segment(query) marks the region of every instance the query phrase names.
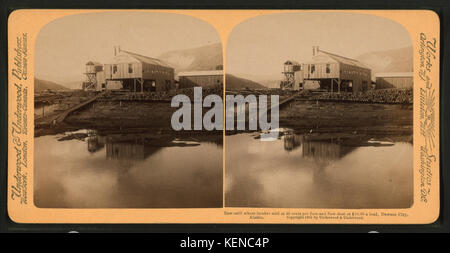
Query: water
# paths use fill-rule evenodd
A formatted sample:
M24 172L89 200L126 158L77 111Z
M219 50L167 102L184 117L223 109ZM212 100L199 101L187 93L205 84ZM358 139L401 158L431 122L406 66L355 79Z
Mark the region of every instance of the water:
M272 141L260 141L259 134L249 133L226 136L226 187L225 198L226 206L235 207L266 207L289 208L407 208L411 206L413 201L413 147L407 138L374 138L349 134L310 134L300 135L288 130L279 138Z
M153 134L131 134L99 135L94 131L83 130L62 135L35 137L35 203L37 207L94 208L193 208L202 207L207 208L222 207L222 144L214 140L187 138L178 138ZM59 141L64 136L66 140Z

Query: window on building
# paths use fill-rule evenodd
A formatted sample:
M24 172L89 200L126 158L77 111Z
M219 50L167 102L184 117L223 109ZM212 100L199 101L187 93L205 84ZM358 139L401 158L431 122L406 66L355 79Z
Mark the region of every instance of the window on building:
M113 65L113 72L114 74L117 73L117 65Z
M330 73L331 72L330 69L330 64L326 64L326 73Z
M128 73L133 73L133 71L132 64L128 64Z
M315 71L315 65L311 65L311 73L314 73Z

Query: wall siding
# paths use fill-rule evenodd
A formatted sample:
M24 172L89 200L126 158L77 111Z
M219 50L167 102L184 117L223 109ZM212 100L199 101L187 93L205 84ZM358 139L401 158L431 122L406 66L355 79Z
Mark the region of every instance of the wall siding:
M223 83L223 75L204 75L200 76L180 76L179 81L179 88L185 88L197 86L206 87L210 87L215 85L219 85Z
M142 78L146 81L155 81L156 85L156 91L166 91L171 89L174 85L174 69L158 65L154 65L145 63L137 62L133 62L130 63L105 64L105 79L110 80L118 80L125 79ZM129 65L132 69L132 73L129 73ZM117 67L117 71L113 72L115 65Z
M321 63L307 64L303 64L303 68L304 78L307 79L313 79L334 78L338 78L339 76L339 67L338 63L330 62L331 63ZM329 64L330 72L331 73L326 73L327 65L328 64ZM313 72L311 71L313 67L314 65L314 70Z
M409 88L413 88L413 77L377 77L376 80L376 89L382 89L395 88L402 89Z

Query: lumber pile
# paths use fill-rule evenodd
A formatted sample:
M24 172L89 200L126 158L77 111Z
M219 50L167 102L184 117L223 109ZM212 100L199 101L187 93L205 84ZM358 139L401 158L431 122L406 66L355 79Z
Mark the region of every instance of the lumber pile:
M318 100L326 100L347 101L356 102L379 103L385 103L408 104L413 104L413 89L380 89L378 90L370 90L364 93L360 93L356 94L352 93L329 93L329 92L321 94L314 98Z

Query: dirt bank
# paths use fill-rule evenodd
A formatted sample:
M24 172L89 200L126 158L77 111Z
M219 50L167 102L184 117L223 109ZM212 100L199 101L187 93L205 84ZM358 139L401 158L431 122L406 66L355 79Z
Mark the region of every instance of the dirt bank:
M413 105L385 104L351 103L328 102L320 101L295 101L280 111L280 127L288 127L300 132L342 132L359 133L408 135L412 134L413 128Z
M156 102L146 101L142 102L130 101L103 101L101 102L95 102L83 109L75 112L69 115L62 124L44 126L35 129L35 136L54 134L81 129L91 129L98 130L109 133L138 133L151 132L154 134L168 134L172 136L183 136L222 135L222 131L193 131L176 131L172 129L171 122L172 114L180 108L171 107L170 103L164 102ZM192 126L193 128L193 105L191 105ZM205 113L210 108L202 109Z

